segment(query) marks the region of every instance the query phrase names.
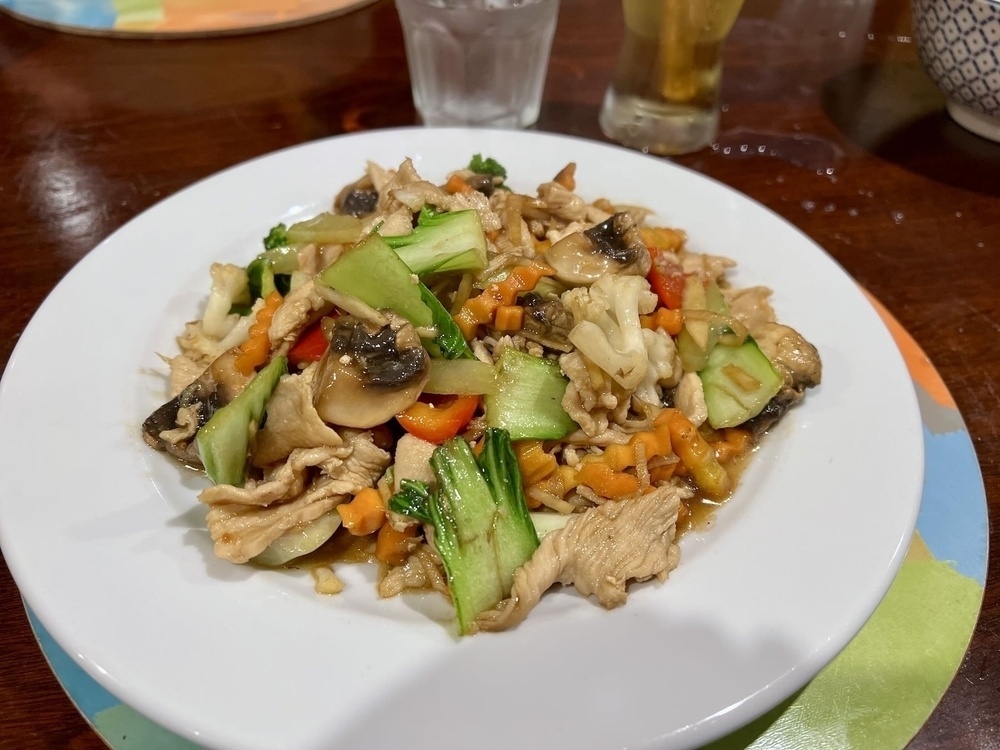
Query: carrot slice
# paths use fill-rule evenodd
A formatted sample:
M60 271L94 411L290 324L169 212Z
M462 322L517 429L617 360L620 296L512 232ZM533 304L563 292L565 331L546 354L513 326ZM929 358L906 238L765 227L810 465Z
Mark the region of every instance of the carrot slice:
M385 522L387 506L380 492L373 488L366 488L358 492L351 501L337 506L343 525L351 535L361 536L371 534L380 529Z
M392 565L402 565L413 549L417 526L411 526L401 531L386 523L381 528L376 539L375 558L381 562Z

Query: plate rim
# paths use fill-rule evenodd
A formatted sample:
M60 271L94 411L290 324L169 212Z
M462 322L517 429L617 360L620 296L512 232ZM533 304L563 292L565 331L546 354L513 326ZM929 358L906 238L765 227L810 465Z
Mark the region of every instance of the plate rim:
M7 395L8 375L18 367L19 350L25 348L24 341L30 338L33 325L44 308L53 304L67 280L86 264L100 263L102 248L114 244L119 234L134 224L144 220L164 204L182 195L190 195L214 180L265 160L278 160L292 152L313 148L321 148L334 141L343 142L349 139L366 139L434 133L445 136L449 133L475 134L479 138L527 138L531 140L553 139L577 144L586 149L606 149L631 157L640 155L623 148L574 136L534 132L490 131L471 131L461 128L435 129L406 127L324 138L291 146L238 163L205 177L174 193L138 214L102 241L56 285L36 311L12 353L0 385L0 409ZM771 209L745 194L720 181L683 166L649 157L642 157L658 163L658 168L678 170L689 179L710 183L713 187L750 204L755 212L762 212L770 222L777 222L831 262L849 279L845 269L810 237ZM908 527L892 554L892 563L883 574L884 581L878 600L885 593L901 563L909 539L915 525L920 496L919 489L923 474L923 458L921 437L920 469L915 502L910 503L911 512ZM745 718L733 724L730 719L735 705L726 711L705 720L688 734L700 742L713 738L745 722ZM776 692L784 694L770 702L761 703L755 695L747 699L759 703L757 714L768 709L806 682L811 675L806 675L800 670L784 676L784 688L775 681L761 691L773 696ZM62 648L75 655L90 673L95 667L63 640L61 627L53 628L43 614L45 607L36 602L34 592L21 592ZM811 655L822 661L812 671L812 675L837 654L864 623L867 614L848 637L836 639L840 645L829 642ZM98 670L93 677L117 696L119 683L110 675ZM22 587L22 574L14 571L21 561L7 560L18 586ZM919 414L914 393L913 404L919 426ZM4 525L0 523L0 542L5 538ZM167 726L176 730L168 721ZM0 502L0 515L3 508Z

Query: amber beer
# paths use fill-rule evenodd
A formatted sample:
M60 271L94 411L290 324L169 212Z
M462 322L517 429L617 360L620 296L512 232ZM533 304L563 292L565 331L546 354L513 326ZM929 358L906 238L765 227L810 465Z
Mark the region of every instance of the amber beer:
M723 44L740 11L743 0L623 0L625 37L613 82L606 95L601 114L601 127L608 136L628 146L662 154L687 153L707 146L715 136L718 128L718 93L721 76Z

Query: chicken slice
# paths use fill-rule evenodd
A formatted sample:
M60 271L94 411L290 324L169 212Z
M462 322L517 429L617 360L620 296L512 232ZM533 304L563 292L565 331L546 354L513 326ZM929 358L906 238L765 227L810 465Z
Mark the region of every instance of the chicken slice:
M704 279L718 280L722 278L728 269L735 267L736 262L726 257L692 252L681 253L679 260L684 272L688 274L698 274Z
M723 294L730 308L731 315L752 330L776 319L775 313L770 303L772 289L762 286L755 286L736 290L724 290Z
M674 542L680 500L690 494L688 490L672 485L665 485L633 499L608 502L571 518L563 529L547 534L530 560L515 572L511 595L496 608L480 614L476 623L481 630L493 631L506 629L519 624L536 605L545 591L555 583L573 584L583 596L594 595L602 606L611 609L626 602L628 581L643 581L655 577L662 581L678 563L679 551Z
M364 488L373 486L388 465L391 456L373 444L367 432L350 437L342 446L293 450L287 462L259 484L242 488L226 485L217 485L204 490L198 500L211 506L207 516L208 529L215 544L215 552L218 557L237 563L247 562L292 527L315 520ZM310 467L319 467L319 476L307 484Z
M268 331L272 351L278 349L284 344L291 344L306 327L325 315L333 308L332 304L316 290L316 282L311 279L289 292L272 318Z
M800 393L807 388L818 385L821 381L822 368L820 356L816 348L794 329L775 322L768 322L751 329L751 333L761 350L768 358L782 377L786 387Z
M207 526L214 543L214 550L217 557L236 563L245 563L265 550L269 544L293 527L313 521L330 511L347 498L329 478L319 478L304 492L287 502L264 507L237 503L224 503L213 506L207 515Z
M267 405L267 418L264 427L256 434L252 460L253 465L262 468L286 459L293 449L341 445L344 441L339 434L322 420L313 404L313 379L317 367L311 366L298 375L287 375L282 377Z
M547 182L538 186L538 197L546 206L551 215L566 222L584 222L587 217L587 206L583 199L564 186L556 182Z

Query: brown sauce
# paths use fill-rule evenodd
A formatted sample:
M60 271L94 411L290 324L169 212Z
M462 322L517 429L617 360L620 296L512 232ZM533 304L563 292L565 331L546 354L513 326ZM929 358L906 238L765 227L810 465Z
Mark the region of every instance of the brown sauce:
M682 501L683 509L677 524L677 534L678 538L688 531L704 531L710 528L714 522L716 511L726 503L731 495L719 500L707 498L693 487L695 493L691 498ZM756 446L752 445L746 452L733 458L724 465L732 480L732 485L735 489L743 472L749 463Z

